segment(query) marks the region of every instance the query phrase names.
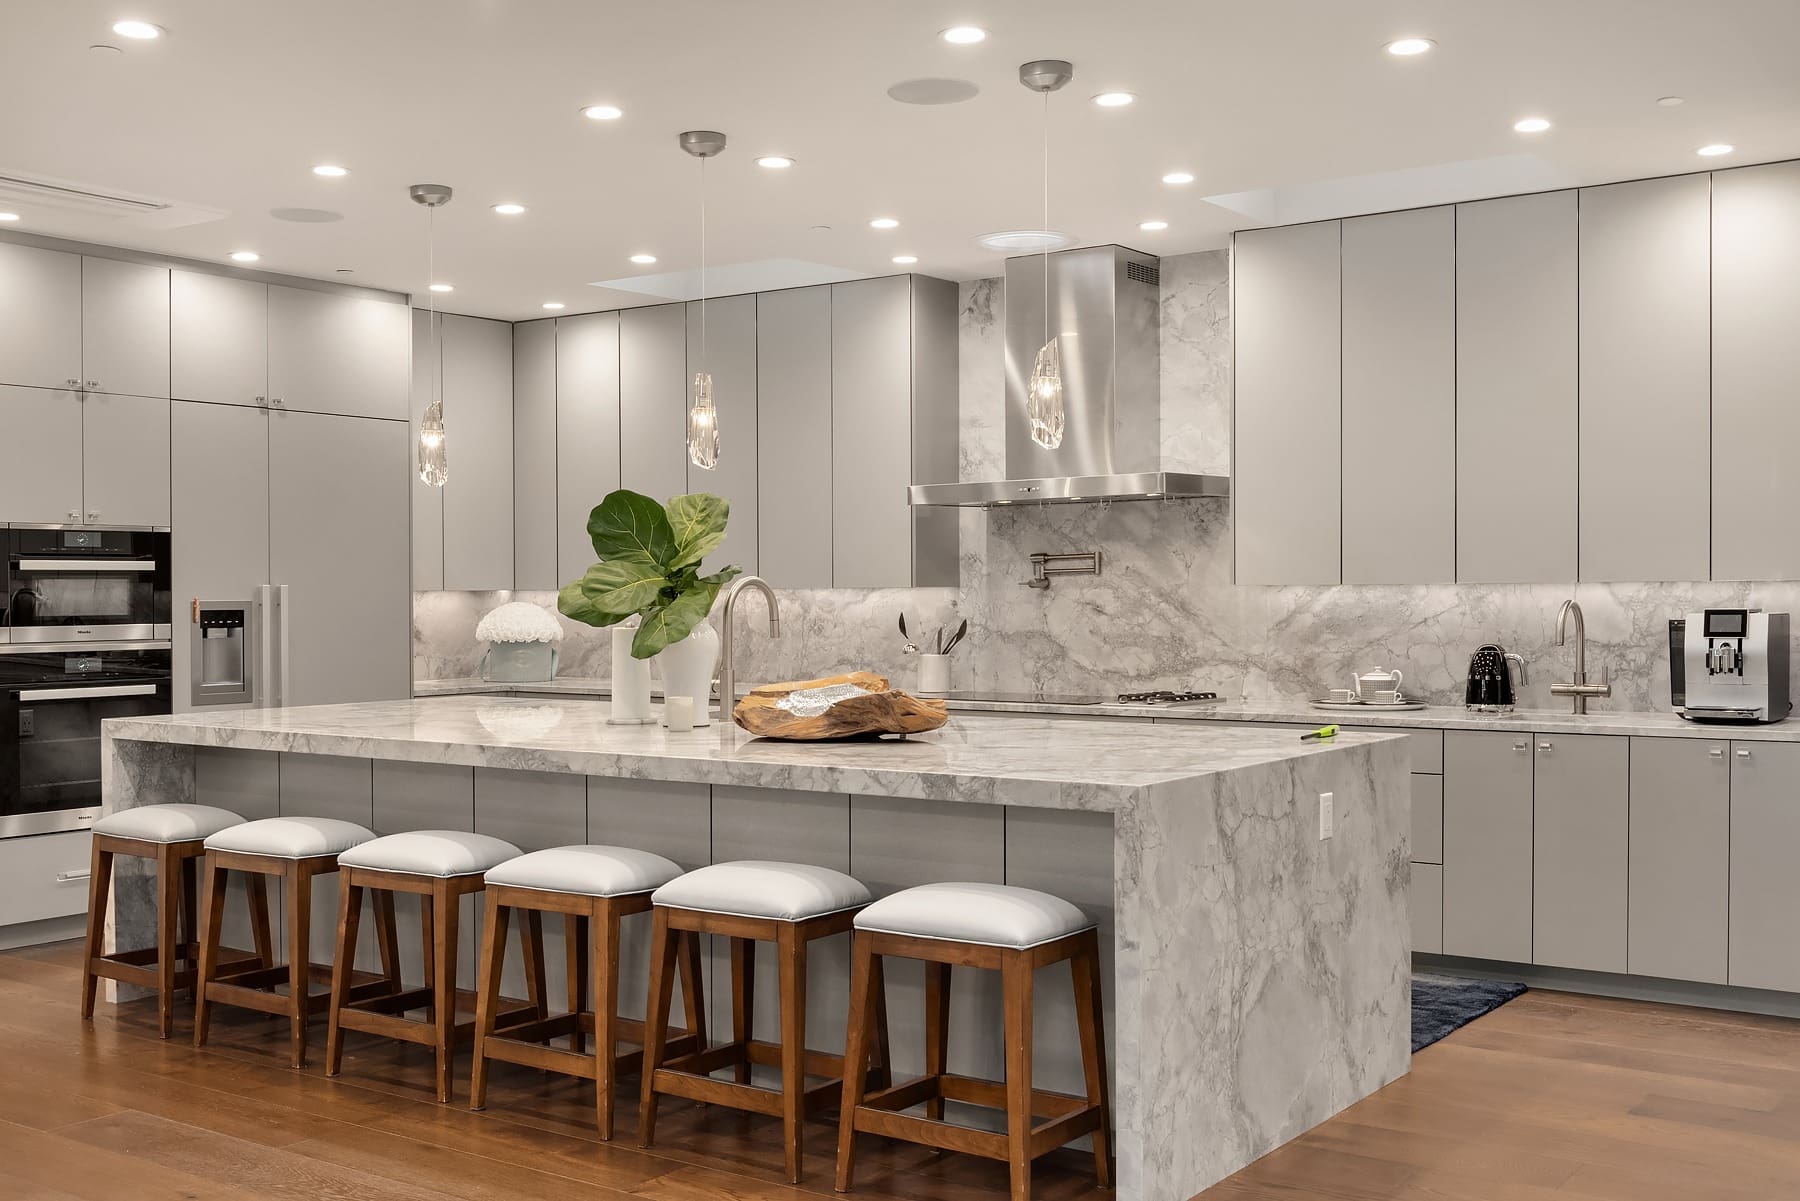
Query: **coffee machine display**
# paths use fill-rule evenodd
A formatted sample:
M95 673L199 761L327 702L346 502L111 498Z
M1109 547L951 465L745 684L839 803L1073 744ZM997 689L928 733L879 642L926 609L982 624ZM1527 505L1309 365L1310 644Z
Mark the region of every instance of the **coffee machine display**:
M1669 621L1671 701L1677 713L1693 722L1777 722L1789 715L1789 614L1740 609L1710 609Z
M1495 713L1511 712L1517 702L1511 666L1516 664L1519 670L1518 682L1526 682L1524 660L1520 655L1507 652L1497 644L1487 644L1479 648L1471 658L1466 691L1466 707L1472 712Z

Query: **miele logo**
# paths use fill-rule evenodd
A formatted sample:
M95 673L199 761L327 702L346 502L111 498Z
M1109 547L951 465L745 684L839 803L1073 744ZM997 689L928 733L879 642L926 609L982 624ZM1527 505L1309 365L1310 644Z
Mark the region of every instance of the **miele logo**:
M91 635L94 631L90 628L78 628L75 632L79 635Z

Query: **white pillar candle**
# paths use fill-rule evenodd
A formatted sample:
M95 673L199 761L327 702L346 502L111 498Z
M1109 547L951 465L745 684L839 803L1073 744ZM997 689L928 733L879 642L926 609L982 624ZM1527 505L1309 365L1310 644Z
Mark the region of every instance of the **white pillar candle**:
M666 696L664 702L664 724L670 732L684 732L693 731L694 725L695 699L688 696Z

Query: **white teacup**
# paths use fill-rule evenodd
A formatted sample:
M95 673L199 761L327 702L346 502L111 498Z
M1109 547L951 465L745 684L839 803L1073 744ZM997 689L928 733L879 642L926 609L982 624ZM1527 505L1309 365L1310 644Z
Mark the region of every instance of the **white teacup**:
M1330 690L1328 699L1333 703L1353 703L1359 700L1358 694L1354 689L1335 688Z
M1367 694L1365 698L1367 703L1379 705L1389 705L1401 703L1402 698L1399 690L1376 690Z

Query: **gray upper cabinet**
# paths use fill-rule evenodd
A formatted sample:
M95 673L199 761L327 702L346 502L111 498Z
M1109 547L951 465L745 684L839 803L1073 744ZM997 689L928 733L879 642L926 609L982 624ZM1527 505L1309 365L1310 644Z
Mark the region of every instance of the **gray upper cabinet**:
M51 524L82 521L82 434L83 408L80 394L65 390L0 384L0 487L0 518L14 522Z
M77 387L82 375L82 327L81 258L76 255L0 240L0 383L50 389Z
M832 461L831 285L762 293L756 297L757 311L759 572L778 588L829 588L832 583L832 507L823 491ZM801 486L810 479L818 486Z
M1800 847L1800 803L1796 803L1796 781L1800 779L1800 743L1737 742L1732 745L1730 796L1730 923L1728 984L1800 993L1800 873L1795 870L1796 852Z
M1457 579L1463 582L1569 582L1577 577L1577 199L1567 191L1458 205L1457 214ZM1454 883L1446 866L1446 898Z
M1351 219L1343 222L1342 271L1343 373L1342 494L1343 583L1392 584L1453 581L1456 573L1456 391L1455 362L1456 234L1454 209L1441 207Z
M416 445L414 447L414 469L411 474L411 523L412 587L423 592L444 589L444 490L427 484L416 474ZM410 410L414 442L423 413L442 385L443 355L438 337L444 315L433 316L428 310L414 309L411 317L413 338ZM454 455L459 448L453 444L446 449Z
M621 442L619 356L620 321L618 312L559 318L556 323L556 401L557 579L562 585L580 577L596 559L586 528L590 511L610 492L620 488Z
M950 483L960 479L959 305L957 284L932 277L911 275L912 305L909 321L911 396L910 449L910 483ZM956 511L946 508L926 507L910 510L913 528L911 574L905 582L915 586L956 586L961 582L960 525Z
M89 524L170 525L171 443L171 402L165 398L91 393L82 400L83 519Z
M1629 902L1627 971L1636 975L1724 984L1727 978L1730 878L1730 745L1722 740L1636 737L1631 739Z
M513 519L513 390L512 331L509 323L461 316L443 317L443 381L449 479L442 491L444 587L453 590L494 590L514 588Z
M259 405L268 392L268 287L261 282L176 269L171 277L171 394L178 399L241 405Z
M1627 884L1630 814L1629 740L1622 737L1556 734L1535 736L1535 802L1533 878L1533 962L1541 965L1624 973L1627 965Z
M687 306L687 356L693 372L704 370L712 374L721 441L719 466L710 470L687 463L685 491L715 493L729 501L730 511L725 541L703 563L703 572L710 573L730 564L738 566L747 574L758 574L758 479L757 296L748 294L706 301L703 321L700 301Z
M1710 435L1710 179L1704 174L1587 188L1580 192L1580 579L1593 581L1704 580L1709 576L1710 483L1705 451Z
M832 453L830 458L833 519L833 585L842 588L902 586L910 582L911 512L905 497L911 481L909 464L911 385L907 336L911 292L907 277L897 276L832 286ZM819 478L817 469L797 478L812 483Z
M1233 490L1236 578L1238 584L1334 584L1342 580L1342 408L1340 222L1323 223L1239 232L1234 240L1235 406Z
M1800 163L1790 162L1714 173L1712 201L1712 578L1721 580L1800 579L1800 539L1769 536L1769 523L1800 509L1800 473L1793 466L1800 443L1800 341L1793 333L1800 325ZM1689 470L1696 448L1689 448Z
M545 319L513 325L513 522L515 586L522 590L545 591L560 588L557 565L556 374L557 320Z
M169 267L89 257L81 259L83 378L89 391L167 399L170 395L171 273Z
M1442 900L1442 948L1444 954L1525 963L1532 962L1533 914L1533 755L1530 735L1487 731L1448 731L1445 735Z
M408 306L372 297L268 285L267 358L268 396L285 409L399 420L407 419L410 372L410 318Z
M674 304L626 310L619 314L620 477L623 487L662 501L687 491L686 423L688 387L686 306Z

